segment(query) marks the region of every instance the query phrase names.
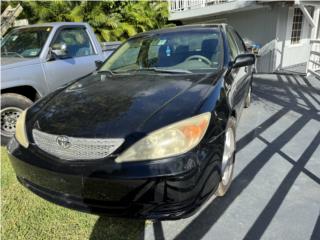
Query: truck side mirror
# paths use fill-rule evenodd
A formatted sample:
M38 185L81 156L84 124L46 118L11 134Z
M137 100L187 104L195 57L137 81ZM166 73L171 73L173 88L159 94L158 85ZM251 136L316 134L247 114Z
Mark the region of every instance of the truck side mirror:
M239 54L235 59L232 65L232 68L236 68L240 67L247 66L251 65L255 63L255 58L254 54L249 54L245 53L247 54Z
M51 51L56 57L61 58L66 58L68 56L67 51L67 45L64 43L56 43L52 45L51 50Z
M103 61L98 60L96 61L95 62L96 68L98 69L103 65Z

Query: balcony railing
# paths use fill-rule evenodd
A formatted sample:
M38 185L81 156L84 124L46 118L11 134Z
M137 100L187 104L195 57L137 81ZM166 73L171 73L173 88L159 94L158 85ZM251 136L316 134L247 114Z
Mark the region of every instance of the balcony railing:
M209 6L226 3L227 2L236 1L234 0L170 0L169 3L169 11L172 12L178 12L185 11L193 9L203 8Z
M320 40L318 39L313 39L315 40L310 40L310 44L311 48L310 52L310 56L307 67L307 73L308 75L311 74L319 78L320 78Z

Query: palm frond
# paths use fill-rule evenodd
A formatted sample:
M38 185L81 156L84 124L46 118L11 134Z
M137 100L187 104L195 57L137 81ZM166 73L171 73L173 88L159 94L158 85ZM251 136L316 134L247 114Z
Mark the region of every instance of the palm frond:
M55 0L53 1L22 1L21 4L23 6L24 10L21 16L28 19L30 23L50 22L59 21L87 22L93 27L94 31L99 39L104 41L123 40L134 35L139 32L147 31L153 29L167 26L168 20L168 12L167 1L105 1L89 1L85 0L79 1L71 1Z

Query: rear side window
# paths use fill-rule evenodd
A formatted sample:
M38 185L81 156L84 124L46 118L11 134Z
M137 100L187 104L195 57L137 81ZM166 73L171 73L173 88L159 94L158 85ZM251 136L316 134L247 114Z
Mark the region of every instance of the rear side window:
M89 37L85 29L81 28L65 28L67 29L62 29L58 34L57 38L55 40L52 45L55 44L61 44L63 43L67 45L67 52L69 57L77 57L93 55L94 51Z

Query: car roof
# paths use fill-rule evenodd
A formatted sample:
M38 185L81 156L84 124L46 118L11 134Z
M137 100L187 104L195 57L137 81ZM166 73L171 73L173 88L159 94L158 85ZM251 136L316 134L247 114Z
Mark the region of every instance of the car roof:
M172 32L188 30L194 30L202 28L216 28L223 27L227 24L194 24L179 26L170 27L166 28L153 30L145 32L140 33L134 36L139 36L151 34L161 33ZM87 23L81 22L53 22L49 23L45 23L28 25L15 27L15 29L19 29L37 27L57 27L71 25L88 25Z
M45 23L37 24L27 25L16 27L14 28L17 29L29 28L36 27L55 27L66 26L71 25L69 26L80 25L87 25L87 23L81 22L52 22L50 23Z
M188 25L178 26L166 28L153 30L145 32L140 33L132 37L138 37L151 34L155 34L166 33L183 31L188 30L194 30L206 28L214 28L218 29L223 28L227 24L191 24L193 25Z

